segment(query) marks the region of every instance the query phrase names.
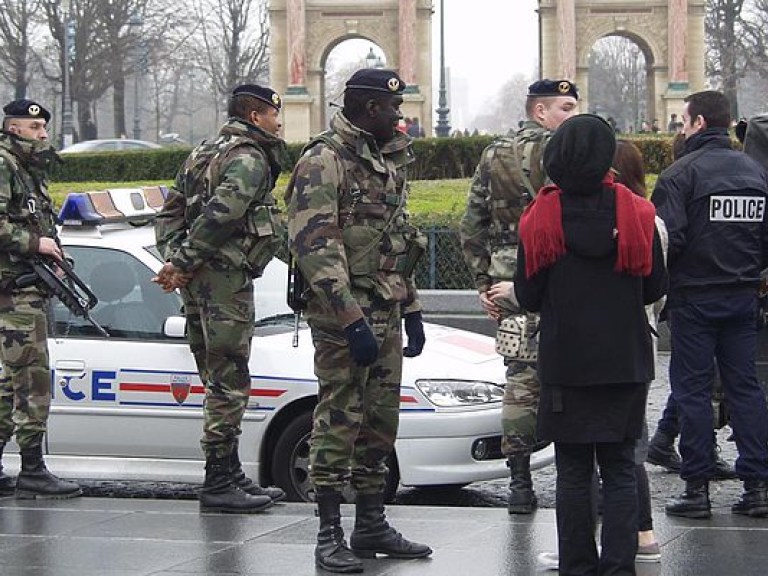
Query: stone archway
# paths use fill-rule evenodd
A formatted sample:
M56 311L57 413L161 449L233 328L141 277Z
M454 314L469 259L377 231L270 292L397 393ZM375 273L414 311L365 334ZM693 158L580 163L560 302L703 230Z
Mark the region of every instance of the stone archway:
M684 99L688 94L705 89L704 56L705 49L704 22L706 0L665 0L650 2L646 0L539 0L540 48L541 77L574 79L580 90L582 111L589 111L588 92L588 65L590 51L596 42L605 36L618 35L630 38L642 49L646 58L648 86L648 118L668 119L671 113L681 115Z
M285 139L290 142L306 142L310 136L323 130L325 98L324 92L325 64L331 49L347 39L362 38L374 42L384 52L388 67L397 70L408 86L402 109L404 116L418 116L427 131L431 131L432 87L431 28L432 0L302 0L270 0L269 7L271 25L270 48L270 86L283 95Z

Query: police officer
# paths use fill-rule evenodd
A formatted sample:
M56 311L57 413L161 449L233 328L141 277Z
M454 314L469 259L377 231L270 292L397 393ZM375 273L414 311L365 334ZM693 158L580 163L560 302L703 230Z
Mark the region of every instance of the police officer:
M81 495L81 488L75 483L59 479L48 471L43 460L42 441L46 431L51 399L51 379L47 341L47 323L48 295L35 286L18 287L15 280L31 271L29 260L40 255L61 262L62 251L57 238L52 201L47 191L46 183L51 164L58 159L52 145L48 142L47 125L51 117L50 112L34 100L22 99L12 101L3 108L5 114L0 139L0 355L3 371L0 381L0 458L6 444L14 433L21 453L21 470L16 481L15 491L17 498L69 498ZM13 480L3 473L0 465L0 494L13 492Z
M520 311L519 306L508 297L513 294L509 283L516 270L517 226L523 210L547 180L542 164L543 150L553 131L564 121L577 112L578 93L574 84L566 80L543 79L530 85L526 103L527 120L513 136L499 138L483 151L469 190L466 212L461 221L460 234L465 261L473 274L481 305L489 316L498 321L510 314ZM505 392L502 411L502 452L507 457L511 477L508 510L511 514L527 514L533 512L537 504L530 473L530 454L537 446L535 434L539 387L535 363L505 358L507 366Z
M425 343L420 306L411 272L423 248L423 239L409 222L405 206L407 198L406 167L413 159L409 137L397 130L405 84L393 70L362 69L354 73L346 83L343 109L333 117L330 129L310 142L296 166L286 195L290 248L310 288L306 313L315 347L315 373L319 382L319 402L316 408L310 446L310 478L316 492L320 522L315 558L317 566L333 572L361 572L362 564L355 555L369 558L378 553L400 558L422 558L433 552L428 546L408 541L387 523L384 513L385 463L393 448L398 426L402 357L419 356ZM357 494L355 524L348 548L339 518L342 490L349 479ZM401 323L404 318L408 347L402 348Z
M668 515L702 518L711 516L708 484L714 473L715 456L713 451L711 385L716 360L728 405L739 456L734 467L744 484L744 494L732 508L733 513L768 517L768 407L756 374L758 288L761 270L768 265L768 221L765 210L768 199L768 174L748 156L731 148L729 133L730 106L726 97L718 91L702 91L686 97L682 119L686 154L660 175L652 198L669 231L670 288L667 303L671 335L670 384L680 417L681 476L685 481L685 492L665 504Z
M238 439L250 392L249 358L255 311L252 279L260 275L279 247L280 223L272 191L281 170L280 160L286 146L279 137L281 98L272 89L253 84L244 84L233 89L228 106L228 119L216 138L202 143L194 149L181 167L156 222L157 246L167 261L155 279L166 291L181 287L189 342L206 392L202 446L206 461L205 479L200 495L200 511L253 513L262 510L284 497L284 492L276 487L263 488L244 475L238 453Z

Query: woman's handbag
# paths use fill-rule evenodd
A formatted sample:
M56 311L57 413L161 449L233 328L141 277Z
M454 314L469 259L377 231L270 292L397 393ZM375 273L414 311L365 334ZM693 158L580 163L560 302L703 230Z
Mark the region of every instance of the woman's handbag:
M535 362L537 358L539 319L537 315L529 314L513 314L502 319L497 330L496 339L496 352L506 358L523 362Z

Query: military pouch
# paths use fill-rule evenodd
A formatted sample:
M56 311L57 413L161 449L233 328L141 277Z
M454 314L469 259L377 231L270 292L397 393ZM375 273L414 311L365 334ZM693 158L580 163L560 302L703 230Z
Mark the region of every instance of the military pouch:
M349 273L353 276L374 276L379 269L380 253L379 244L383 237L382 231L368 226L350 225L342 229L344 246L347 253Z
M250 215L248 226L249 246L245 254L247 263L254 277L260 276L266 266L279 250L281 236L277 234L275 221L278 216L276 211L272 206L262 205L256 207Z
M538 318L534 315L514 314L504 318L499 325L496 336L496 352L504 357L521 362L536 362L538 345Z

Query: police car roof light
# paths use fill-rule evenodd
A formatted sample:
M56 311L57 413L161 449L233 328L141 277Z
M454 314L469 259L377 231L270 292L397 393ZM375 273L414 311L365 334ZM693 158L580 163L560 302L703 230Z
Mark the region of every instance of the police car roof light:
M67 195L59 214L59 220L63 226L96 226L102 224L131 222L152 220L156 214L161 208L169 190L164 186L151 186L153 187L110 189L90 192L71 193Z

